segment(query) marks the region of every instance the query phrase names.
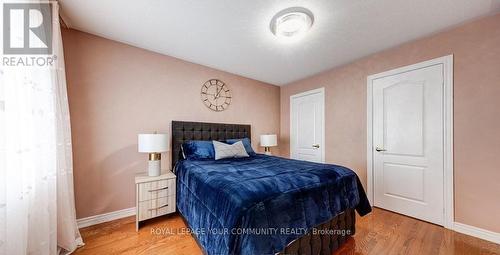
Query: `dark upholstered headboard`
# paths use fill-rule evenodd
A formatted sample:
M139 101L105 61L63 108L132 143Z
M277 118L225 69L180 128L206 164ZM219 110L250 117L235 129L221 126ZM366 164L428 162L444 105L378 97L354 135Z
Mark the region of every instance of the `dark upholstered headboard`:
M185 141L192 140L212 140L223 141L227 139L232 139L251 138L251 126L249 125L234 124L212 123L194 122L172 121L172 169L174 169L176 163L182 157L181 152L181 146Z

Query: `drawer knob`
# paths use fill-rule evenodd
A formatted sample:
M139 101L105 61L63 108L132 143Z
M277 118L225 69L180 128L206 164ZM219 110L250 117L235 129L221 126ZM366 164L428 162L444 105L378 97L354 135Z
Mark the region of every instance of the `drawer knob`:
M168 206L168 204L166 204L162 206L156 208L148 209L149 211L156 210L163 208Z
M162 188L150 190L147 192L154 192L168 189L168 187L163 187L165 188Z

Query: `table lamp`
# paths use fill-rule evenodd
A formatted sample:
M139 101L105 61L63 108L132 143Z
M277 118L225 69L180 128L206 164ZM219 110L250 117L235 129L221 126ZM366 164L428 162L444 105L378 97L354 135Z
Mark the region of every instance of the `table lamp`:
M169 138L167 134L158 134L138 134L138 151L142 153L149 153L148 172L148 176L159 176L161 173L161 153L169 151Z
M263 147L265 147L265 154L268 155L272 155L271 152L270 147L278 146L277 145L277 135L275 134L267 134L265 135L261 135L260 138L260 145Z

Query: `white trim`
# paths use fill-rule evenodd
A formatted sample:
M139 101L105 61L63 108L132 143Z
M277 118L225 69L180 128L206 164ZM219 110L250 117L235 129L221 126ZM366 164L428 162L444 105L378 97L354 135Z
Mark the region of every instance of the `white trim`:
M323 114L322 121L322 134L321 149L321 153L322 163L325 163L325 147L326 149L325 140L325 130L326 126L325 125L326 121L325 119L326 113L325 115L326 110L325 105L325 89L326 88L322 87L320 88L311 90L296 94L290 96L290 120L289 118L290 124L290 140L292 136L292 118L293 114L292 109L292 99L305 96L312 94L320 93L322 96L322 110ZM290 147L290 156L293 155L293 148L291 140L289 145Z
M447 55L449 56L442 57L441 60L444 66L443 68L444 74L443 73L444 81L444 96L443 100L444 104L444 159L444 220L444 228L452 228L454 220L454 154L453 156L454 148L453 139L454 125L453 114L454 110L453 101L453 85L454 83L453 78L454 74L453 67L454 60L452 55Z
M399 68L385 72L368 76L367 79L367 193L369 201L373 205L374 200L373 179L373 89L372 82L376 79L430 66L439 64L443 64L444 78L444 91L443 95L444 125L444 189L444 218L443 225L445 228L452 229L454 225L454 193L453 174L454 170L453 163L453 55L446 56Z
M373 126L373 89L372 82L369 75L367 79L367 181L366 194L371 205L374 206L374 200L373 196L374 192L373 187L373 146L373 130L372 132Z
M91 216L85 218L77 219L77 222L78 228L82 228L98 224L115 220L122 218L131 216L136 215L136 207L131 207L133 208L129 208L111 212L103 214Z
M461 223L457 222L454 222L453 226L453 230L460 233L475 237L492 242L498 244L500 244L500 233L495 232L479 228Z

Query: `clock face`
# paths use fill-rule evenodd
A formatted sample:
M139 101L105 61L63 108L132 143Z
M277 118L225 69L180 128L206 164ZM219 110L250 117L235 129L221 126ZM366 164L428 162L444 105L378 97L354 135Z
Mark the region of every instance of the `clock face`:
M201 99L206 106L212 110L217 111L222 111L226 109L230 105L232 97L229 89L227 85L223 82L217 79L211 79L204 83L201 89Z

